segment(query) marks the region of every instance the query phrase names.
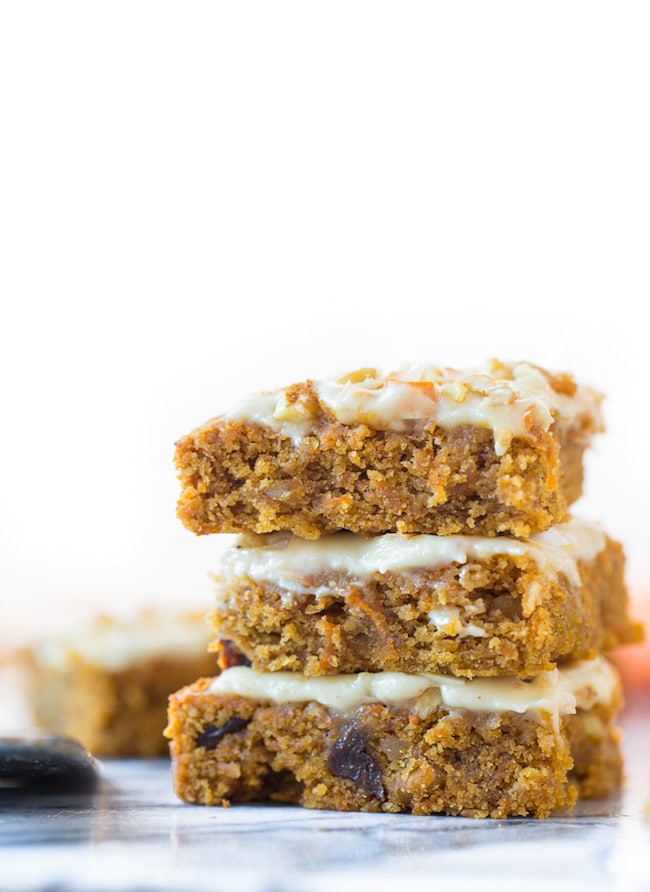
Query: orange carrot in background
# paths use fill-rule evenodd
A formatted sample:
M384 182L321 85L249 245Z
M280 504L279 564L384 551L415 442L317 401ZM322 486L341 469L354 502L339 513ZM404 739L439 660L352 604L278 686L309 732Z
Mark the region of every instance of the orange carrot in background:
M630 690L642 688L650 689L650 593L645 593L632 596L631 611L632 617L643 623L645 630L645 637L642 643L620 647L613 651L611 655L612 660L621 672L625 686Z

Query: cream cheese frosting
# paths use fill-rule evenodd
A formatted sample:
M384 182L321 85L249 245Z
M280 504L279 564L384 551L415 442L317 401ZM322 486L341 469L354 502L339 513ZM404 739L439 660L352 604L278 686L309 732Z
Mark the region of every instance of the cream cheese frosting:
M485 371L465 372L432 366L409 366L387 373L374 369L364 369L338 379L312 382L320 403L340 422L346 424L366 424L375 429L402 431L410 429L414 424L435 422L446 429L466 424L490 429L494 432L495 452L503 456L514 437L530 438L535 431L548 431L556 419L566 425L582 418L593 431L603 429L600 408L602 395L588 387L576 387L573 392L559 392L552 387L547 376L538 368L527 363L506 364L493 361ZM226 420L241 420L270 427L295 441L311 433L313 422L305 397L289 403L286 389L252 395L226 416Z
M481 599L477 599L477 603L469 603L462 608L455 606L439 606L429 611L428 616L430 625L446 636L462 637L486 637L487 633L484 628L467 620L469 616L484 612L486 608L485 602Z
M597 657L543 673L528 681L513 677L461 679L427 673L413 674L398 672L357 673L316 677L309 677L293 672L261 672L246 666L231 667L216 678L208 690L212 693L233 695L279 703L317 702L340 714L347 714L364 704L377 702L387 705L410 703L414 711L421 715L440 705L452 709L464 709L479 712L549 713L557 724L561 716L572 714L578 709L589 709L599 703L610 703L619 687L617 672L605 658Z
M544 573L555 575L562 574L574 585L580 585L578 561L591 562L605 546L606 538L600 526L578 519L574 519L526 539L503 536L491 537L456 535L443 536L391 533L373 537L364 537L344 531L323 536L316 540L305 540L288 533L275 533L263 535L244 535L222 555L221 577L222 587L226 589L245 577L259 583L270 582L285 590L289 594L314 593L314 588L309 586L309 579L331 573L345 573L349 578L366 579L376 573L399 572L486 560L497 555L526 556L535 561Z
M130 666L158 656L197 656L207 652L209 643L214 636L204 619L199 615L160 611L145 611L130 621L107 617L101 617L87 626L71 633L42 640L34 645L32 649L35 658L42 667L56 671L64 671L71 663L81 659L85 663L111 671L120 671Z

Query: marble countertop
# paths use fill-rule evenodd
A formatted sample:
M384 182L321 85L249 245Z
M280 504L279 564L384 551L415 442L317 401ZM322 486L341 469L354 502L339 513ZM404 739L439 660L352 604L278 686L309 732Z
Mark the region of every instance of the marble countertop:
M171 790L169 763L165 760L102 761L101 782L97 793L36 795L0 789L0 889L15 892L79 890L198 890L228 890L232 892L331 892L332 888L367 888L380 892L407 884L409 890L436 890L441 882L453 883L454 890L473 887L485 890L526 887L527 892L554 889L650 891L650 694L633 699L623 717L626 781L620 797L579 804L571 813L541 821L521 819L493 820L326 812L272 805L234 806L228 809L189 806L178 801Z

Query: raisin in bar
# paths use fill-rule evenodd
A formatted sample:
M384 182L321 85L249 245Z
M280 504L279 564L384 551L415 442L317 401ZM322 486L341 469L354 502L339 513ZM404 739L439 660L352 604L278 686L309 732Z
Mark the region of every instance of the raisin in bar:
M629 619L622 547L594 524L575 519L528 538L386 534L368 538L351 533L334 533L309 541L284 533L245 535L222 555L217 602L211 616L219 637L231 642L258 670L289 670L318 675L368 671L437 672L459 676L533 675L552 668L559 659L582 658L640 638L640 627Z
M28 705L39 729L79 739L94 755L109 757L136 756L162 756L168 754L168 745L163 736L168 698L173 691L201 676L214 676L218 671L215 655L208 653L210 631L201 613L145 610L129 622L113 617L99 617L81 628L36 642L20 654Z
M621 704L620 682L614 669L603 657L546 672L529 681L510 678L462 680L433 675L380 672L310 678L291 672L261 673L245 665L228 669L215 680L203 679L172 696L166 733L171 742L172 768L177 795L188 802L215 805L238 801L275 800L315 808L424 814L443 813L472 817L545 816L572 805L578 797L607 797L621 782L621 762L615 718Z
M568 507L582 492L584 450L594 434L603 429L600 411L601 394L576 384L569 374L553 374L528 363L506 364L494 361L485 371L474 373L415 366L387 374L368 368L333 381L309 381L253 397L188 434L176 446L176 462L182 488L177 515L195 533L291 531L307 539L342 529L362 534L401 533L494 535L504 533L525 537L566 519Z

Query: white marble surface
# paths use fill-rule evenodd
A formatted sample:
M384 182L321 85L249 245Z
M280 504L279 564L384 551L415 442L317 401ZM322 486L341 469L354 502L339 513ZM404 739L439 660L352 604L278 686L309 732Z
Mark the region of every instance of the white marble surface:
M0 790L0 889L15 892L79 890L198 890L227 890L231 892L318 892L337 888L435 890L444 882L458 889L576 890L650 890L650 696L633 701L624 716L627 776L623 794L606 801L582 803L570 814L539 821L520 819L478 821L460 818L349 814L275 806L234 806L228 809L189 806L179 802L171 790L169 764L162 760L103 762L101 787L95 795L52 795L48 798Z

